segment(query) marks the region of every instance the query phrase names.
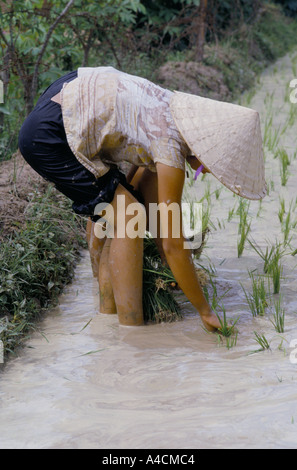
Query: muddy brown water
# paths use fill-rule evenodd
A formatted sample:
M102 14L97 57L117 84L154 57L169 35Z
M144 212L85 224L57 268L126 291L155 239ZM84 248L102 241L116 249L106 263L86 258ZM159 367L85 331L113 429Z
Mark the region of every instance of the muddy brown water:
M148 325L136 328L119 327L116 315L98 315L98 287L92 276L88 253L84 251L73 282L60 297L59 306L51 310L18 357L11 360L0 375L0 448L50 448L146 449L285 448L297 448L297 368L293 342L297 335L297 286L296 257L287 254L282 260L284 268L281 289L286 316L284 334L277 333L271 323L272 311L269 306L264 317L253 317L247 305L241 284L250 289L249 269L263 272L263 261L248 244L241 257L237 257L238 215L228 222L228 212L238 202L228 190L222 189L218 199L212 194L211 219L214 225L200 263L214 271L219 296L224 295L223 301L229 320L239 317L237 342L231 349L218 342L216 335L206 333L202 328L200 319L188 303L184 303L185 319L173 324ZM251 237L264 249L271 242L283 239L278 213L280 196L286 200L287 208L297 195L297 160L292 159L288 184L283 188L280 183L279 165L270 152L266 152L266 179L273 188L260 207L259 202L251 202L249 212L252 220ZM267 111L267 95L272 96L273 124L275 129L286 122L290 104L286 98L291 91L288 84L294 76L292 64L297 53L285 57L265 71L249 106L259 110L263 125ZM279 144L291 155L296 149L296 121L281 137ZM209 181L212 192L219 187L214 178L208 176L195 185L195 197L202 197ZM265 335L270 344L269 350L259 352L254 331ZM292 245L296 250L296 229L291 229Z

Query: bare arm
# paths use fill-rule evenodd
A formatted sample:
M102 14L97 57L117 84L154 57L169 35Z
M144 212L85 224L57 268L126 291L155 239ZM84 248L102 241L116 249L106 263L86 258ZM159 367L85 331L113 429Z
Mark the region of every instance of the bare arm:
M179 207L179 232L177 237L178 226L172 227L172 217L164 217L161 211L161 227L166 237L162 238L163 249L168 263L177 282L188 299L197 310L201 317L204 324L208 330L213 331L221 326L217 317L212 311L206 300L202 289L198 280L190 250L184 248L184 244L185 240L182 232L182 225L181 202L185 175L183 171L157 162L158 188L158 202L167 206L173 203L177 203Z

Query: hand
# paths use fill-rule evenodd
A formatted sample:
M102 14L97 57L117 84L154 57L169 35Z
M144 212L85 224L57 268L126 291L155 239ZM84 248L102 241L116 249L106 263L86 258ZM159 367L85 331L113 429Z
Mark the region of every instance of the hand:
M205 312L199 314L205 327L208 331L213 332L217 331L220 327L221 329L221 324L216 314L210 309Z

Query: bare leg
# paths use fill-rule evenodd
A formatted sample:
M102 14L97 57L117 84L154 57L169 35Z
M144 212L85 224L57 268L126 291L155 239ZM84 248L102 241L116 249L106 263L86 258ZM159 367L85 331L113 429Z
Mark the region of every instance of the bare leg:
M105 242L105 238L103 239L97 238L94 233L95 223L89 218L87 222L86 232L86 236L90 255L92 269L94 277L98 278L99 266L100 260L100 256Z
M154 203L158 204L158 185L157 174L152 172L147 169L143 168L139 168L133 178L131 182L135 189L139 191L144 199L144 203L146 211L147 217L147 229L149 229L150 220L149 219L149 207L150 203ZM157 221L156 232L154 238L156 243L163 263L167 263L163 250L162 245L162 241L160 235L160 215L158 211L157 217Z
M109 253L109 265L110 269L112 286L120 325L140 326L144 323L143 316L142 295L143 281L143 237L130 238L126 233L121 233L122 227L118 226L117 215L122 208L119 207L118 196L125 196L125 215L121 213L126 227L128 222L134 217L127 214L127 206L132 203L136 203L138 212L145 218L145 208L120 184L116 191L114 199L111 204L114 210L114 237L111 241Z
M109 256L111 243L111 239L107 238L104 245L103 249L101 253L99 267L99 275L98 279L99 283L100 301L100 313L111 314L117 313L117 310L114 298L113 289L111 279L109 264Z

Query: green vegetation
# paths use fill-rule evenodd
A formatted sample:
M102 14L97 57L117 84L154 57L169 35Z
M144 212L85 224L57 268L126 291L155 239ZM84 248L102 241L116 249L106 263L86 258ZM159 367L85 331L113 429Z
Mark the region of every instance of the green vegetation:
M143 274L144 278L143 282L144 286L143 291L143 304L144 318L145 322L159 323L160 322L172 322L181 319L183 315L172 288L176 286L176 281L170 269L162 264L159 252L153 239L147 235L144 239L144 256L143 260L144 264Z
M264 278L259 276L255 277L254 273L249 272L249 276L252 282L252 293L247 293L243 286L242 286L246 299L251 311L253 316L255 317L259 315L263 316L265 314L265 310L267 306L267 299L266 288Z
M220 315L215 311L220 323L220 327L216 333L217 339L219 345L225 344L226 348L230 349L236 346L238 337L238 330L236 327L237 321L238 323L239 318L237 318L230 323L227 318L225 308L223 304L221 308L222 312Z
M275 301L274 302L274 308L273 319L271 320L273 325L274 325L275 329L278 333L283 333L284 331L285 317L285 310L281 305L282 301L282 297L280 295L279 298Z
M285 149L279 149L277 155L279 157L280 165L280 170L281 182L282 186L286 186L288 179L289 176L288 167L290 164L290 160L287 153Z
M219 332L225 337L229 337L232 335L236 332L235 327L236 324L238 320L238 318L230 325L226 316L226 311L224 306L222 306L223 316L217 315L218 318L221 326L220 325Z
M240 220L239 221L238 232L239 236L237 244L237 249L238 257L240 257L243 253L247 237L251 227L251 221L249 221L248 216L250 204L250 202L244 199L240 198L239 201L239 206L237 212L239 216Z
M275 244L271 244L271 246L266 246L265 253L259 246L258 247L254 241L248 240L250 245L256 252L261 258L264 261L263 270L265 274L273 274L273 271L276 271L276 266L279 266L281 257L284 255L285 250L283 246L282 246L280 242L276 242Z
M260 334L255 331L254 332L255 338L257 343L260 345L260 349L252 352L260 352L265 350L269 350L270 348L270 344L268 340L267 339L264 334Z
M36 192L28 207L27 214L20 230L8 238L1 241L0 262L1 267L0 276L0 338L3 342L5 353L14 351L21 341L32 328L47 307L54 305L64 286L71 280L79 253L79 249L83 244L82 231L79 229L81 222L73 212L69 204L64 198L57 197L56 191L50 186L47 193L41 196Z

